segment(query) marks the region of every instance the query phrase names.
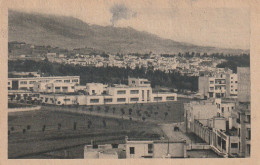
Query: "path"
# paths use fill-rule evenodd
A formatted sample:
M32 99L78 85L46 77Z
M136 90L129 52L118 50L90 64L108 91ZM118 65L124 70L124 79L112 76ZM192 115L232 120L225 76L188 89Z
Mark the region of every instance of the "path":
M163 131L169 139L170 140L175 141L182 140L186 140L186 141L189 145L191 142L190 138L184 134L181 130L179 131L174 131L174 126L177 125L179 127L183 127L184 124L182 123L180 124L174 123L170 124L160 124L160 126Z

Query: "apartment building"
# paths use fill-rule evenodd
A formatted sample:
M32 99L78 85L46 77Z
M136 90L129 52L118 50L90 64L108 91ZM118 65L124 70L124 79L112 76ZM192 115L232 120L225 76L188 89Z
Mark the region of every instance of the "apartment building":
M33 89L34 92L45 93L71 93L75 92L75 87L77 84L77 82L68 83L62 82L57 82L57 80L52 81L38 82L35 83ZM75 81L74 79L73 81Z
M42 93L41 98L43 99L43 103L49 104L66 105L71 105L75 104L82 105L93 105L116 104L128 104L141 103L158 102L177 101L177 94L169 92L159 92L153 93L150 83L147 79L129 78L129 85L120 84L116 84L109 86L105 84L97 83L86 83L86 95L73 94L54 94L56 93L50 94ZM54 100L55 101L49 101Z
M251 148L251 93L250 68L248 67L239 67L237 68L238 74L238 101L236 109L237 117L237 123L239 142L239 147L240 151L239 156L244 157L248 157L250 156Z
M234 102L222 102L219 98L214 100L208 100L197 102L186 103L184 106L186 120L185 121L186 127L186 131L194 133L202 139L209 145L210 145L211 149L221 156L226 157L233 155L237 155L239 152L239 138L237 135L237 129L235 128L231 118L227 115L231 115L231 112L228 111L228 107L232 111L231 107L235 105Z
M238 85L237 87L238 82L237 78L237 74L225 73L219 73L212 75L200 76L198 81L199 85L199 93L205 98L221 98L226 97L231 98L235 98L237 97Z
M57 76L55 77L35 77L17 78L8 78L8 90L33 90L35 83L40 82L51 82L68 83L80 83L80 77L78 76Z
M126 155L126 159L131 159L150 158L183 158L187 157L186 148L186 141L184 140L177 141L161 140L155 140L135 139L126 139L126 149L125 147Z

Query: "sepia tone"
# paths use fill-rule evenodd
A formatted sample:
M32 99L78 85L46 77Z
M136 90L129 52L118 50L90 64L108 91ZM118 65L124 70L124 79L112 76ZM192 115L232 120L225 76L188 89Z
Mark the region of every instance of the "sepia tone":
M139 159L183 159L188 160L192 158L252 158L251 123L254 118L251 113L251 80L252 70L250 61L252 57L250 49L250 9L222 8L192 8L198 1L189 1L189 11L177 6L178 2L171 2L168 8L158 6L154 3L143 3L141 9L129 2L102 3L102 7L94 7L85 11L81 8L70 11L65 8L62 12L51 9L47 11L48 5L34 8L29 8L17 5L8 9L8 77L6 82L7 86L8 114L7 134L8 140L8 159ZM105 13L110 13L103 17L91 18L90 12L101 9ZM187 27L184 15L193 28ZM182 26L183 34L179 32L177 26ZM148 26L154 21L154 29ZM144 20L148 16L152 20ZM234 15L239 16L234 21ZM151 14L151 10L158 11ZM90 6L97 3L91 2Z

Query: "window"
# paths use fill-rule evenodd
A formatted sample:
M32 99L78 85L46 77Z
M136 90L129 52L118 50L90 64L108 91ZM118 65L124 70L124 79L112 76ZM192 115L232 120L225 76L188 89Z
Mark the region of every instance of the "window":
M148 153L151 153L149 154L153 153L153 144L148 144Z
M230 78L233 79L233 77Z
M249 141L251 138L251 129L249 128L247 128L247 137L246 137Z
M233 83L233 81L230 82Z
M8 82L8 85L10 85L10 82Z
M139 94L139 90L130 90L130 94Z
M214 84L214 81L210 81L210 84Z
M226 142L223 138L222 143L222 147L225 151L226 149Z
M234 90L237 91L237 89Z
M62 82L62 80L56 80L56 82Z
M142 100L144 100L144 90L142 90Z
M162 97L154 97L154 101L161 101L162 99Z
M27 84L27 81L21 81L20 84Z
M51 89L51 87L48 87L48 89Z
M73 79L72 82L78 82L78 79Z
M238 148L238 143L231 143L231 148Z
M233 85L231 85L231 88L233 88Z
M33 84L37 82L35 81L29 81L29 84Z
M104 101L105 103L114 101L111 99L113 98L108 98L104 99Z
M70 101L69 97L68 99L64 99L65 103L67 101Z
M251 145L249 144L247 144L247 152L250 156Z
M234 82L237 83L237 81Z
M175 97L173 96L170 96L166 97L166 100L175 100Z
M130 98L130 101L133 102L139 101L139 98Z
M59 87L55 87L56 90L59 90L61 88Z
M99 103L99 99L90 99L90 103Z
M126 100L126 98L117 98L117 102L125 102Z
M221 146L221 137L217 136L218 141L218 145Z
M65 83L70 83L70 80L64 80Z
M117 94L126 94L126 90L119 90L118 89Z
M214 87L210 87L210 90L214 90Z
M74 89L74 86L71 86L71 89Z
M130 154L135 154L135 148L134 147L130 147Z
M67 90L69 88L67 87L62 87L63 90Z
M222 113L224 113L224 107L221 108Z

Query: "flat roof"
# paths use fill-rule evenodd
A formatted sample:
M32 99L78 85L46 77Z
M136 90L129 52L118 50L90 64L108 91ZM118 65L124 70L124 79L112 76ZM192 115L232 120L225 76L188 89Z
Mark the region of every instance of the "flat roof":
M52 77L31 77L17 78L8 78L8 80L23 80L27 79L29 80L32 79L30 80L37 79L52 79L67 78L80 78L80 76L54 76Z

